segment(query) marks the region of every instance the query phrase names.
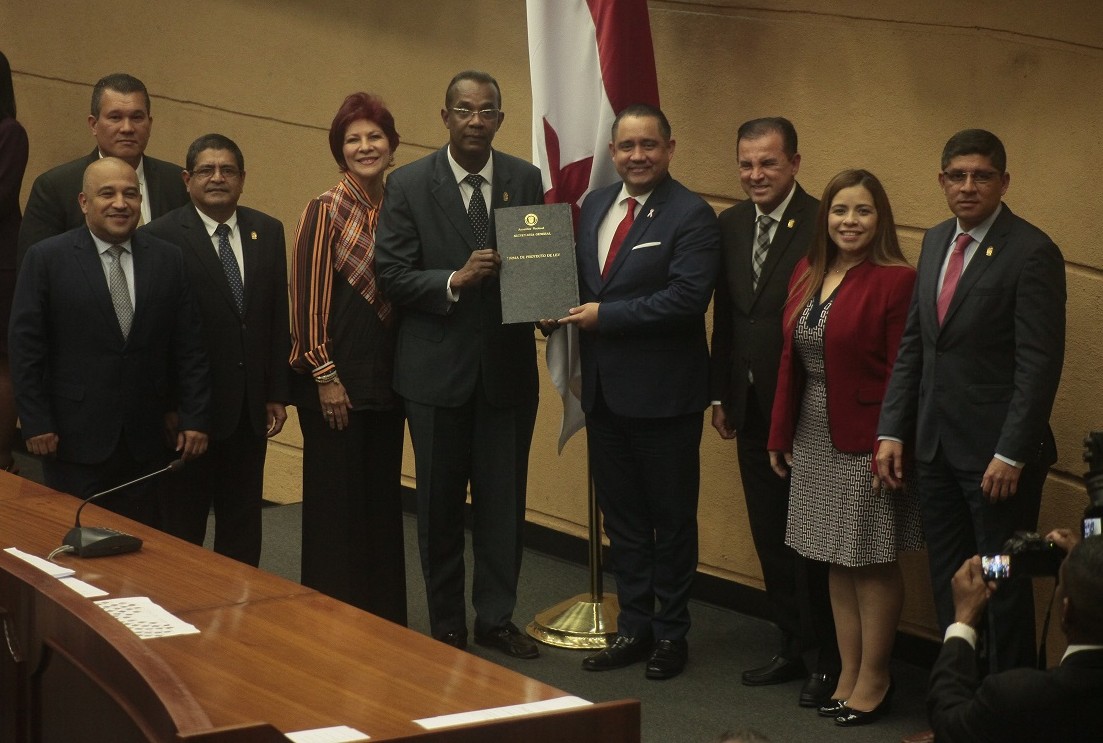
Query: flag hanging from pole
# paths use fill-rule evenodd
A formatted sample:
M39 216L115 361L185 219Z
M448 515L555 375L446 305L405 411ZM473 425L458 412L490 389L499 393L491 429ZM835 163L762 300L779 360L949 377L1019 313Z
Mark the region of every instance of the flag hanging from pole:
M527 0L528 35L533 106L533 159L542 171L546 203L569 203L576 217L581 203L587 192L618 180L608 150L610 131L616 112L633 103L660 104L646 0ZM564 412L559 441L560 454L567 440L585 424L580 404L580 368L576 329L572 326L555 331L548 339L546 354L549 373L563 400Z

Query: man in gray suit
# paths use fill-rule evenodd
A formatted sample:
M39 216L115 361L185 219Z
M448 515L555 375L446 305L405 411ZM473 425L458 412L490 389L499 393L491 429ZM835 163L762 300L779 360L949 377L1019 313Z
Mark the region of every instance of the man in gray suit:
M533 325L502 325L498 275L501 260L494 246L494 207L543 203L540 171L530 164L491 149L492 140L504 120L498 83L485 72L467 71L457 74L448 86L441 115L450 143L433 154L397 170L389 179L376 236L376 269L384 293L401 310L395 362L395 389L404 399L416 460L419 542L433 637L454 646L466 647L467 634L464 589L464 506L470 482L473 521L475 641L520 658L537 658L537 646L512 623L521 556L529 448L536 415L538 388Z
M51 169L36 178L29 196L18 238L19 263L31 245L84 224L84 216L78 203L84 172L88 165L102 157L118 157L137 171L142 200L139 224L143 224L189 202L179 166L144 155L152 129L149 94L141 81L125 73L115 73L100 79L93 88L88 124L98 147L89 154Z
M880 477L890 487L899 487L906 476L916 478L938 619L943 631L955 618L950 580L963 561L975 554L995 554L1015 531L1036 529L1044 481L1057 451L1048 421L1062 370L1065 342L1065 274L1062 253L1047 235L1014 213L1001 201L1010 183L1004 146L992 132L974 129L957 132L944 146L938 179L954 217L932 228L924 236L914 293L895 364L881 410L877 462ZM1027 576L1008 579L988 604L987 642L988 662L992 672L1035 665L1033 588ZM905 472L905 452L915 463L915 473Z

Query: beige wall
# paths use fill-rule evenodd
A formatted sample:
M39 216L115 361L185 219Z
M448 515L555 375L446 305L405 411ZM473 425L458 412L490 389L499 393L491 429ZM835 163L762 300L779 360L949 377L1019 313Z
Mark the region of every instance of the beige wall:
M923 229L949 216L935 181L941 145L957 129L979 125L996 131L1008 146L1012 184L1006 201L1019 213L1048 230L1066 253L1069 284L1069 348L1053 421L1061 456L1047 487L1041 527L1072 524L1084 504L1080 440L1091 427L1103 428L1099 379L1102 258L1093 239L1098 208L1093 169L1101 157L1099 89L1103 89L1103 4L1090 0L1045 4L1029 0L919 3L894 0L873 4L856 0L713 1L706 3L652 1L650 9L662 100L679 141L674 175L721 208L741 197L732 161L734 129L748 117L782 114L797 123L804 160L799 180L814 194L842 167L867 166L886 182L908 256L915 259ZM325 129L343 95L359 88L378 92L390 103L403 138L399 164L424 155L446 141L438 110L450 74L467 67L487 68L502 82L507 121L495 144L524 158L530 154L530 103L524 3L519 0L384 2L376 0L207 0L133 3L125 7L94 0L77 5L9 0L0 6L0 46L13 65L20 117L30 133L31 155L24 195L38 172L88 151L93 144L85 122L91 82L111 71L124 70L143 78L154 97L151 155L181 162L188 143L201 132L220 131L236 139L246 152L248 178L244 202L278 216L292 232L304 202L334 183L337 171L326 146ZM733 449L707 428L702 448L701 569L751 586L762 585L748 531ZM528 518L573 534L585 534L584 442L580 435L556 457L559 402L544 374L543 403L532 452ZM934 625L923 558L912 554L905 561L909 582L904 628L925 633ZM269 490L285 497L298 495L298 428L292 424L270 457Z

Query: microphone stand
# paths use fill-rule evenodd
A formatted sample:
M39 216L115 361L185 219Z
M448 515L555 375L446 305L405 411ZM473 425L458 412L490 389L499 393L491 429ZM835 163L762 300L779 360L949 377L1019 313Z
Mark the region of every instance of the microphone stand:
M161 469L93 495L86 498L76 512L75 525L64 537L63 546L72 547L72 552L81 557L97 557L138 551L144 542L138 537L105 527L82 527L80 521L80 513L86 505L102 497L168 472L175 472L184 467L184 459L176 459Z

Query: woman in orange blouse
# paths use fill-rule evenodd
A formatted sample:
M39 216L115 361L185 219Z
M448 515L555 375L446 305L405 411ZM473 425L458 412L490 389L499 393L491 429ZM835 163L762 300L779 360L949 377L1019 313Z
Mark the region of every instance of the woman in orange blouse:
M334 118L329 131L330 150L344 176L336 186L308 203L296 231L291 280L293 393L303 437L303 521L301 583L400 624L406 624L405 572L400 482L404 419L401 403L392 391L395 311L380 293L375 279L374 234L384 191L384 173L391 165L399 140L393 117L378 97L356 92L346 98Z

